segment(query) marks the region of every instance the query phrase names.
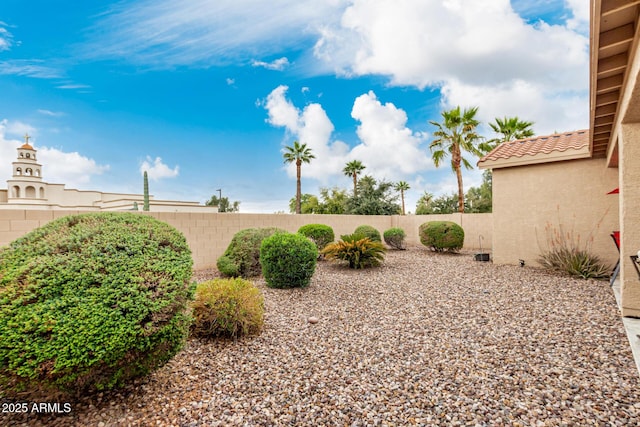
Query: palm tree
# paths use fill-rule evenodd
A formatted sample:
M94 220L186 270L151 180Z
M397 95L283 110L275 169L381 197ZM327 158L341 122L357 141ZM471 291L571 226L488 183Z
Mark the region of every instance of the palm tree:
M449 111L445 111L441 113L443 120L442 124L431 120L430 123L438 128L433 134L435 138L430 145L433 160L436 167L440 167L439 166L448 153L451 157L451 166L457 177L458 189L458 208L460 213L464 212L464 194L461 167L463 165L468 169L472 169L472 165L462 156L462 152L465 151L481 157L482 153L474 143L481 138L475 131L480 122L474 118L479 108L475 107L467 109L461 112L459 105Z
M295 140L293 146L286 146L283 156L285 163L291 163L295 162L296 166L296 175L297 179L296 194L296 213L301 215L301 167L302 163L308 163L316 157L311 153L311 149L305 144L300 144Z
M353 160L348 162L343 170L343 172L345 175L353 178L354 192L354 198L357 194L357 177L366 167L358 160Z
M402 209L402 215L405 215L405 206L404 191L411 189L408 183L404 181L400 181L395 185L395 189L401 193Z
M523 139L533 136L535 133L531 127L533 122L522 121L516 116L512 117L504 117L503 119L497 118L495 119L495 123L489 123L489 125L495 133L503 135L501 137L491 139L479 145L480 149L485 152L489 152L502 142Z

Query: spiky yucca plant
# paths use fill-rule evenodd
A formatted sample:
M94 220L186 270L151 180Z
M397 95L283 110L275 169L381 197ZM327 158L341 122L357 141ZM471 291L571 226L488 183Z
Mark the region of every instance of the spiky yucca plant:
M343 235L338 242L331 243L324 248L321 252L327 259L337 259L349 262L349 268L360 269L367 267L378 266L384 259L386 249L382 243L373 241L371 239L360 234L352 234L350 235Z

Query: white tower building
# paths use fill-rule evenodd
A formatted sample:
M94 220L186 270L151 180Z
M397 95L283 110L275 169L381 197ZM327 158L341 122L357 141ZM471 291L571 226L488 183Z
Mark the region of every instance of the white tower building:
M8 188L8 202L19 202L22 204L46 204L46 191L47 183L42 180L42 165L36 162L36 151L29 143L30 136L26 133L25 138L25 143L17 149L18 153L17 161L12 162L13 175L11 180L7 180Z

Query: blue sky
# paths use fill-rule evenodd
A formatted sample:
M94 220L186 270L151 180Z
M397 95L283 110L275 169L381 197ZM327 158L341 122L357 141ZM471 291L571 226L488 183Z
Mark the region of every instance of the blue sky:
M455 178L449 167L434 168L428 147L433 129L428 120L439 120L441 110L457 106L478 106L484 136L494 137L485 124L497 117L516 115L533 122L537 134L588 128L588 0L482 0L174 0L134 0L87 2L3 0L0 10L0 183L11 177L10 165L26 131L39 151L45 181L66 184L68 188L134 193L142 192L142 170L149 170L151 193L160 199L205 201L219 190L233 201L240 201L240 212L288 212L288 201L295 193L295 169L282 163L282 148L298 139L311 147L317 159L303 167L303 192L318 194L321 187L351 188L351 181L340 172L347 162L356 158L367 166L365 173L380 179L410 183L405 202L411 212L423 191L448 195L456 189ZM481 184L481 171L464 171L465 188Z

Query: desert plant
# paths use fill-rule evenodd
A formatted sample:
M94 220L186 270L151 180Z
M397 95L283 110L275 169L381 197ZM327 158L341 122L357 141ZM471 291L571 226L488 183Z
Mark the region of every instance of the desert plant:
M304 287L308 286L315 271L318 255L318 251L316 245L301 234L279 233L267 238L261 243L260 258L263 273L267 286L274 288L285 288Z
M183 235L174 228L151 217L132 213L111 212L76 215L60 218L32 231L0 251L0 390L10 395L33 396L88 392L113 388L142 375L170 360L182 347L186 340L191 319L186 310L194 288L189 283L192 272L191 253Z
M369 238L372 241L377 242L381 242L382 240L381 236L378 230L372 226L366 225L361 225L355 229L354 234L359 234Z
M381 242L372 241L371 239L360 234L353 234L349 235L343 235L338 242L331 243L324 248L322 252L327 259L335 259L347 261L350 268L359 269L367 267L378 266L384 260L384 256L386 249Z
M252 277L260 275L262 270L260 263L260 245L265 238L277 233L285 233L285 231L277 228L252 228L242 230L235 234L226 250L222 256L217 262L218 268L223 275L231 277Z
M194 320L191 329L193 335L201 337L228 337L235 338L240 336L256 334L261 331L264 319L264 300L260 290L247 280L240 278L216 279L197 284L195 299L192 305L192 313Z
M419 228L419 235L421 243L435 251L440 252L446 251L453 252L457 252L463 247L464 239L464 232L463 228L454 222L446 221L432 221L421 224Z
M143 211L148 211L150 210L149 201L149 190L148 179L148 175L147 171L144 171L143 178L143 201L144 199L143 207Z
M599 257L592 253L591 246L593 239L592 233L583 243L579 235L572 230L565 232L561 225L556 227L547 222L545 227L545 231L547 239L547 248L539 254L538 262L544 267L555 271L562 272L585 279L590 278L605 278L609 277L611 269L601 261Z
M308 224L303 226L298 229L298 233L310 239L316 246L319 251L323 249L326 245L334 241L335 237L333 229L330 226L322 224Z
M406 235L403 229L394 227L385 231L383 235L385 243L390 246L396 249L403 250L406 248L404 238L405 240Z

